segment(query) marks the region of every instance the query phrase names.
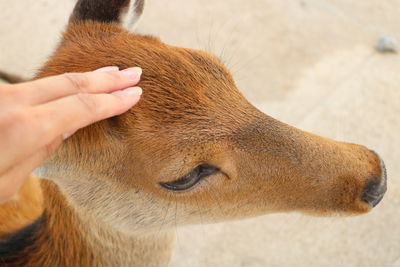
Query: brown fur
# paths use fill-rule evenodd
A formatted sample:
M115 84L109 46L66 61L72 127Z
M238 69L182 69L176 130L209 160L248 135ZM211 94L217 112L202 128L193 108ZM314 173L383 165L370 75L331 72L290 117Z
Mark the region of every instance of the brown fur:
M30 224L38 217L42 214L43 210L43 198L41 188L38 179L31 174L25 181L18 194L16 194L12 200L4 204L0 205L0 237L24 227Z
M42 187L45 193L44 207L45 211L38 228L29 239L25 248L3 262L2 266L36 266L51 267L56 266L61 267L66 266L132 266L128 263L146 262L137 266L160 266L169 261L174 242L174 238L171 234L160 232L155 239L151 234L138 237L124 235L101 224L97 224L95 219L81 211L72 207L62 195L56 185L49 181L42 181ZM153 257L155 252L158 257Z
M142 66L143 75L140 85L144 91L141 101L127 113L101 122L81 130L68 140L37 172L48 180L42 182L46 222L36 234L39 238L33 245L38 249L26 251L20 260L41 266L46 262L60 266L151 266L166 265L172 249L173 239L168 232L178 225L212 222L246 217L275 212L298 211L315 215L353 215L367 212L372 208L360 198L369 181L380 181L383 172L378 156L364 147L330 140L294 128L265 115L250 104L237 89L229 70L208 52L170 46L153 37L132 34L115 25L89 21L72 20L59 47L39 73L37 78L69 72L88 71L108 65L118 65L121 69L133 66ZM220 172L205 179L188 191L174 192L161 187L159 183L177 180L203 162L220 168ZM46 237L50 236L54 243L47 244ZM112 244L113 251L105 244Z

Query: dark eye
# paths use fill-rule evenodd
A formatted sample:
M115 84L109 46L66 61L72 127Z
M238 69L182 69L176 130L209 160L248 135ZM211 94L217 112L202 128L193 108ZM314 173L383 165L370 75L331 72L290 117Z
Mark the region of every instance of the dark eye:
M205 177L209 176L218 172L220 170L216 167L212 166L208 164L201 164L192 170L191 172L175 181L163 183L160 183L162 186L170 190L179 191L186 190L192 187Z

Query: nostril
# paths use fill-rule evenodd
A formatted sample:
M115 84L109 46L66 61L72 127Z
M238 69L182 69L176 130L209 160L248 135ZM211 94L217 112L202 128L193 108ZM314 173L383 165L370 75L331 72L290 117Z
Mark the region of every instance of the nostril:
M372 206L373 207L375 207L382 199L384 195L384 193L376 195L375 194L371 194L366 191L364 191L362 196L362 200L366 202Z
M361 198L364 201L368 203L373 207L375 207L382 199L387 189L387 174L384 162L380 159L381 175L378 179L371 180L368 182L364 191Z

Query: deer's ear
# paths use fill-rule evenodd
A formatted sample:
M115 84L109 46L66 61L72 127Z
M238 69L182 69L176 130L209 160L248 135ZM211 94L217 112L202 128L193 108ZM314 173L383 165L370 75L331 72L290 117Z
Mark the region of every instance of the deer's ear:
M114 23L121 24L123 16L127 13L131 0L78 0L76 5L70 18L70 23L75 23L83 21L94 21L106 23ZM144 0L136 0L133 5L133 14L130 25L131 26L137 22L141 15L144 7Z

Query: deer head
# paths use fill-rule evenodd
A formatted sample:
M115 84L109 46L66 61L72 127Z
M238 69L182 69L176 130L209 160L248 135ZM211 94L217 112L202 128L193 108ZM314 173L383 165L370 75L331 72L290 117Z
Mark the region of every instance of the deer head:
M57 50L41 70L37 78L69 72L87 71L109 65L118 66L122 69L133 66L142 66L143 73L140 85L144 92L140 103L124 114L82 129L64 143L58 150L38 171L40 175L55 182L66 197L78 208L93 215L100 221L125 232L130 232L174 227L183 224L220 221L277 212L298 211L314 215L355 215L367 212L380 201L386 190L386 173L383 163L377 154L363 146L335 141L305 132L273 119L250 104L239 91L230 72L214 55L209 52L167 45L157 38L128 32L120 26L121 16L128 8L130 0L97 1L93 0L79 0L73 12L67 29ZM137 0L134 4L133 21L137 21L143 8L143 0Z

